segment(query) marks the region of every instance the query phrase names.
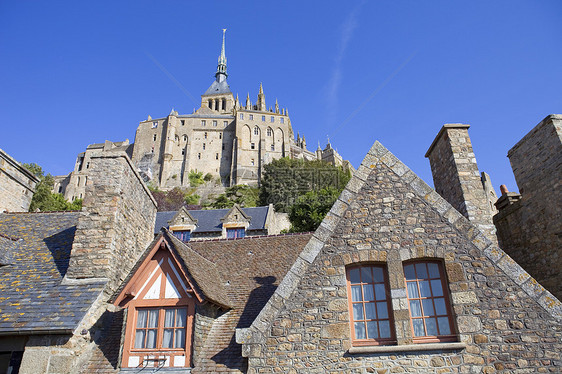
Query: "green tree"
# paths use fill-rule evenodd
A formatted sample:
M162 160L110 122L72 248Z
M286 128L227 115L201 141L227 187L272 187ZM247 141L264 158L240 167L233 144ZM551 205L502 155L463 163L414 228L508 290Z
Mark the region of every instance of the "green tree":
M236 185L226 189L224 193L216 197L209 203L205 205L206 208L217 209L229 208L237 204L243 207L256 207L259 201L259 190L258 188L245 185Z
M45 175L41 167L34 163L29 164L23 164L23 166L33 173L40 181L36 186L36 190L32 198L29 209L30 212L37 211L57 211L80 210L82 207L82 199L77 199L72 202L67 201L62 194L54 193L52 192L54 185L54 180L53 176L49 174Z
M188 175L188 178L192 187L197 187L205 182L204 177L203 179L203 174L202 172L198 172L191 170Z
M297 201L299 197L310 191L317 191L329 187L333 188L341 192L349 180L351 176L350 172L340 167L336 167L321 161L308 161L285 158L274 160L274 161L264 166L264 172L259 193L260 205L274 204L276 211L285 212L289 212L292 205Z
M337 199L341 191L333 187L326 187L316 191L310 191L299 197L295 203L290 207L289 218L291 225L290 232L306 232L316 230Z

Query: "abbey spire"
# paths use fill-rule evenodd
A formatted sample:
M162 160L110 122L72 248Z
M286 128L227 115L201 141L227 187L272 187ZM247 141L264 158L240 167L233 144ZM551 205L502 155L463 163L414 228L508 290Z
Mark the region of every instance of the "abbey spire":
M227 79L227 61L225 53L225 37L226 29L223 29L223 37L222 44L221 53L218 59L218 62L217 71L215 75L217 82L221 82Z

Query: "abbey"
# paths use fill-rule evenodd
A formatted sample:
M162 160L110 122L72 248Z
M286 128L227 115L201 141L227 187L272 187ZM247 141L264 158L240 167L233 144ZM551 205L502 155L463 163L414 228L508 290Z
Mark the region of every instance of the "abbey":
M306 150L306 138L298 136L295 141L288 110L280 107L276 99L274 106L267 106L263 88L260 84L257 102L253 104L248 93L244 104L240 102L238 95L234 96L227 82L227 61L225 53L225 30L223 30L222 46L214 81L201 97L201 107L191 114L183 115L174 110L165 118L150 118L141 122L137 128L132 159L146 180L150 180L152 185L165 189L189 185L188 175L190 171L209 173L220 180L223 187L238 184L258 184L264 165L275 159L286 157L313 160L319 159L332 164L351 166L328 144L324 150L319 148L316 152Z

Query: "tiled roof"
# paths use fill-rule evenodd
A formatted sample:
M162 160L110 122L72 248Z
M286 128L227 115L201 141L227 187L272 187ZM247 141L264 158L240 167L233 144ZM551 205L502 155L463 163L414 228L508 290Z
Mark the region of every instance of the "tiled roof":
M218 232L222 231L222 226L221 219L228 213L230 209L215 209L213 210L189 210L189 212L197 222L196 228L192 233L211 232ZM245 214L251 217L250 224L247 231L264 229L269 207L267 205L262 207L242 208ZM155 235L159 232L161 228L168 228L168 223L175 215L178 211L167 211L165 212L158 212L156 216L155 229Z
M235 343L235 329L249 327L271 296L310 238L312 234L300 234L241 238L243 239L194 242L187 243L192 249L207 259L215 263L225 285L224 289L232 304L232 309L215 320L200 354L200 359L196 362L193 373L226 372L234 372L245 371L246 362L241 353L241 346Z
M23 333L37 333L42 331L59 332L68 332L75 329L93 302L103 289L104 283L100 282L76 285L63 285L61 282L67 269L79 212L57 212L55 213L8 213L0 214L0 234L4 235L0 243L0 252L7 252L11 257L11 265L0 266L0 334ZM6 238L19 239L14 242Z

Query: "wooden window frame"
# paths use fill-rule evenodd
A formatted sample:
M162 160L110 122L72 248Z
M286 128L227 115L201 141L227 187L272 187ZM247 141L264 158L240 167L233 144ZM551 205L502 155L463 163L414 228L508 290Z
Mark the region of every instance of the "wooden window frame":
M390 345L396 344L396 338L393 312L387 268L386 264L374 263L363 263L359 264L353 264L346 267L346 279L348 299L348 308L352 346ZM387 304L387 309L390 332L390 338L362 339L355 338L355 322L378 321L387 319L371 319L367 320L366 316L365 305L366 303L363 297L363 287L361 287L362 298L361 302L352 302L352 286L350 274L351 270L364 268L366 267L376 267L382 269L383 273L384 286L385 290L385 301ZM363 312L364 320L354 321L353 306L354 303L359 303L363 304ZM361 282L360 285L371 284L373 285L373 293L375 288L375 284L382 284L379 282L368 283L366 282ZM376 296L374 302L376 306Z
M226 238L233 239L237 239L246 237L246 229L243 227L230 227L226 228ZM228 232L234 232L235 234L235 236L229 238L228 234L230 233ZM240 232L241 232L244 234L241 236L236 235Z
M413 343L457 342L459 338L455 332L455 327L447 279L442 261L427 259L408 261L403 263L404 273L404 280L406 287L406 292L408 304L409 318L410 326L412 334ZM432 278L429 274L428 263L436 264L439 272L444 301L448 319L450 334L427 335L418 337L414 336L414 330L413 319L420 319L423 321L424 329L427 333L426 319L431 318L435 318L437 331L439 332L439 325L436 319L440 316L442 317L445 315L437 315L434 300L442 296L433 297L433 288L430 286L431 297L422 297L419 282L421 280L431 281L439 278ZM410 306L410 300L420 300L421 317L412 317L412 312ZM424 316L423 301L431 298L434 316ZM416 264L425 264L428 278L418 278ZM415 280L407 280L405 268L409 265L414 265L414 269L416 276ZM418 297L410 297L408 290L408 283L416 282Z

